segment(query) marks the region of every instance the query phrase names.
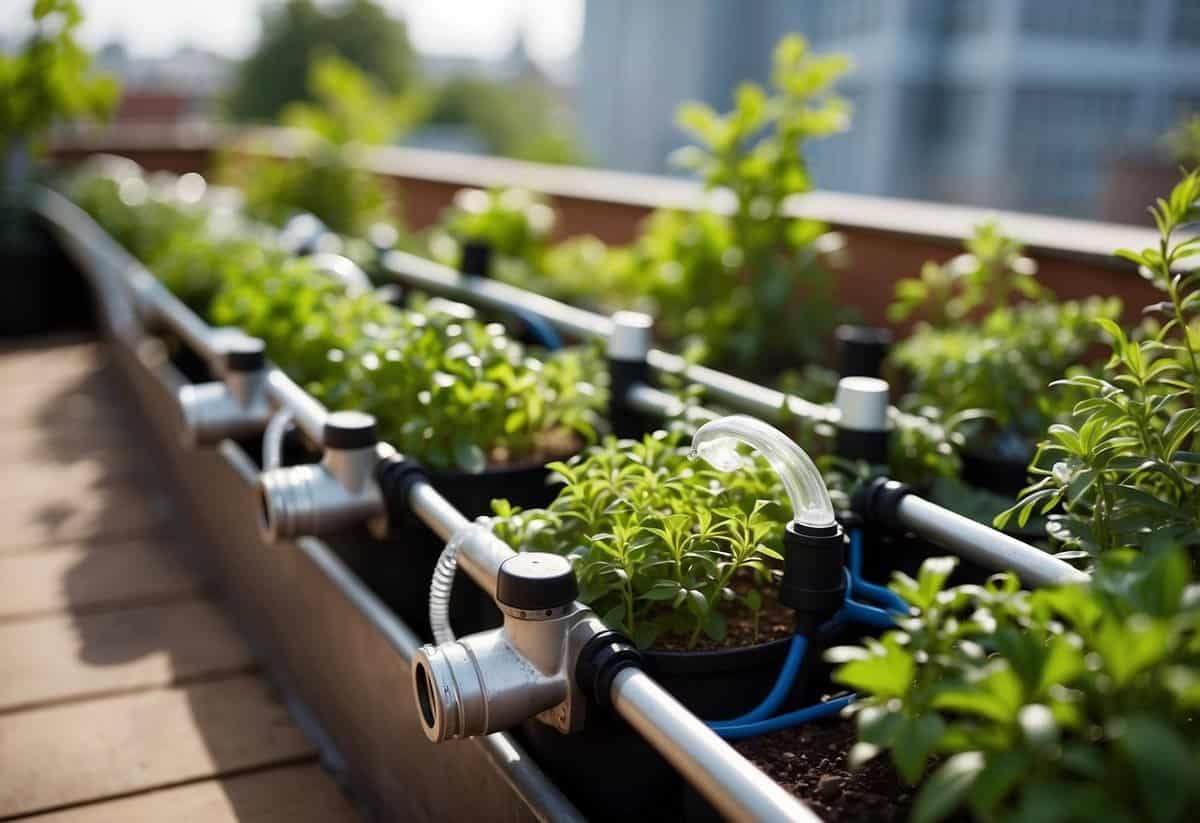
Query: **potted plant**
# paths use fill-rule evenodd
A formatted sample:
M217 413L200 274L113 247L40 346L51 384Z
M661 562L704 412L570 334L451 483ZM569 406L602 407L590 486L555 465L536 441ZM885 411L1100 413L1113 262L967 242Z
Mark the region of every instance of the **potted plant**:
M987 414L974 425L963 453L963 479L971 485L1012 497L1025 485L1027 466L1039 433L1069 410L1069 398L1047 397L1042 388L1075 364L1087 368L1090 354L1099 340L1095 319L1117 319L1121 309L1119 300L1094 298L1060 303L1035 279L1036 263L1022 255L1021 246L992 223L979 226L965 244L967 252L944 264L926 263L918 277L900 280L888 315L896 322L922 318L912 335L892 348L889 365L907 389L900 402L905 409L938 408L944 416L975 409Z
M322 273L311 258L286 258L264 234L222 232L198 203L186 207L161 197L132 197L138 185L125 182L97 185L85 175L79 187L81 199L144 255L141 260L175 289L186 285L196 261L222 260L192 297L212 324L234 326L265 341L270 358L330 409L353 408L376 415L380 437L424 465L447 497L469 516L487 513L492 498L510 494L529 506L549 501L545 461L570 455L596 436L604 403L603 370L589 348L540 353L510 340L502 325L465 320L431 310L395 307L373 291L348 293L343 283ZM351 541L354 564L419 631L425 627L428 582L440 545L420 526L406 536L415 558L412 564L400 564L361 541Z
M29 210L28 202L36 174L33 158L40 152L45 132L56 123L76 119L101 119L110 112L117 98L117 87L112 78L91 73L89 54L76 42L76 31L83 18L75 0L39 0L32 5L32 32L16 54L0 54L0 269L4 274L5 297L0 318L0 333L19 335L51 326L58 311L50 304L63 271L53 264L55 248Z
M1196 274L1180 265L1200 248L1198 239L1179 232L1200 216L1200 173L1192 172L1152 210L1162 238L1158 248L1120 252L1165 292L1167 299L1148 310L1158 318L1143 339L1133 340L1110 318L1096 321L1112 339L1113 353L1100 376L1076 376L1060 382L1084 397L1074 406L1070 422L1052 424L1032 468L1041 477L1012 508L997 518L997 524L1053 511L1047 531L1056 544L1088 557L1094 575L1089 583L1026 593L1011 574L997 576L983 586L944 586L955 562L948 557L928 560L916 579L899 576L894 586L913 610L880 640L830 651L836 681L865 695L855 703L859 741L849 754L852 766L886 752L907 782L920 785L911 813L915 821L936 821L961 812L978 819L1116 819L1191 820L1200 808L1200 739L1194 731L1200 663L1195 644L1200 618L1194 595L1194 557L1200 533L1200 410L1200 348L1196 334Z

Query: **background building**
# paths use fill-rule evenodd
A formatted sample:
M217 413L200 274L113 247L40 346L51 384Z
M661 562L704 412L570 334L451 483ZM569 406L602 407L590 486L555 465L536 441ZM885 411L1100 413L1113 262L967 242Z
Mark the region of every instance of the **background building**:
M672 122L677 103L698 98L723 111L742 79L767 80L772 46L787 31L803 31L817 50L849 53L856 68L841 87L856 109L849 133L814 144L809 154L817 184L829 189L1090 216L1099 209L1109 165L1119 153L1153 144L1187 111L1200 111L1200 0L760 0L751 3L738 0L591 0L587 5L577 90L582 134L597 165L640 171L665 171L667 154L686 140Z

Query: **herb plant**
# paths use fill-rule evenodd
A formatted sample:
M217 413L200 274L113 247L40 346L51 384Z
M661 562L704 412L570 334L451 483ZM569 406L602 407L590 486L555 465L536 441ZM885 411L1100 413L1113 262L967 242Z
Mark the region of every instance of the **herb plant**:
M464 233L464 223L474 224L502 253L523 261L496 274L506 280L557 298L585 304L597 309L638 308L656 315L659 335L678 347L699 344L710 362L763 368L769 361L790 366L818 356L839 315L832 299L832 277L817 260L828 244L823 224L788 216L787 199L813 187L802 153L805 142L844 130L848 121L848 104L831 90L847 66L843 56L813 56L802 37L786 36L776 48L771 89L748 83L737 89L733 110L722 115L699 103L686 104L679 110L678 122L698 143L676 153L673 161L698 173L706 188L732 194L730 211L709 208L687 212L665 209L651 214L630 246L609 248L593 237L575 238L543 251L539 236L526 243L537 207L505 211L500 201L506 195L493 192L486 207L477 194L468 195L481 207L451 211L444 234Z
M313 213L335 232L364 236L372 223L389 217L395 206L385 186L355 161L362 146L386 142L411 127L423 111L424 98L416 91L393 97L381 92L367 75L345 60L330 53L312 64L308 82L316 103L290 103L281 116L282 124L294 130L298 156L284 160L253 154L253 141L249 156L227 156L223 176L245 188L247 213L254 218L279 225L298 212Z
M861 646L832 648L827 656L840 665L833 678L860 693L851 710L857 717L859 741L849 755L853 766L887 751L901 776L914 785L925 776L911 812L914 822L931 823L963 810L985 821L1187 821L1200 812L1200 737L1194 717L1200 705L1200 616L1185 553L1164 549L1143 556L1111 555L1097 572L1095 583L1026 592L1008 572L981 585L945 586L956 560L936 557L925 561L916 580L898 573L892 588L914 607L894 630Z
M309 258L287 258L275 244L274 234L252 231L253 226L226 215L240 231L232 230L200 204L184 204L149 185L136 174L120 179L89 174L74 187L77 200L172 290L217 325L236 326L264 340L273 361L330 408L355 408L376 415L382 438L434 469L479 472L493 465L545 459L574 452L581 443L595 439L605 398L602 365L597 353L587 348L546 353L529 349L508 338L502 325L463 320L426 308L421 301L401 310L373 292L348 294L343 284L318 270Z
M1074 407L1074 419L1051 426L1030 470L1041 478L1024 492L1020 502L996 519L1000 526L1015 514L1022 523L1034 512L1048 513L1061 506L1061 512L1051 516L1049 535L1066 548L1099 554L1118 548L1139 546L1151 535L1168 535L1189 546L1200 544L1200 292L1200 271L1183 269L1183 262L1200 253L1200 236L1181 236L1181 229L1200 218L1200 172L1191 172L1151 210L1161 235L1158 248L1116 253L1138 265L1141 272L1165 293L1167 299L1146 309L1155 322L1145 339L1131 339L1113 319L1103 318L1096 322L1111 337L1113 352L1101 376L1077 376L1052 384L1084 395Z
M648 435L639 442L608 439L582 456L550 465L565 485L556 499L545 509L524 510L496 500L494 531L516 549L556 552L571 559L580 583L581 601L592 606L608 625L628 633L641 648L669 640L694 648L702 637L719 644L726 636L727 618L738 613L750 616L757 637L758 617L764 605L763 591L777 583L785 515L774 501L783 497L778 478L763 460L748 460L742 472L719 473L690 458L680 431Z
M1100 338L1097 319L1117 319L1122 307L1117 299L1090 298L1084 301L1055 302L1051 292L1036 282L1034 262L1022 255L1022 247L992 223L979 226L965 242L967 252L944 264L926 263L919 277L900 280L889 314L894 321L923 318L913 334L895 346L889 358L890 367L901 371L908 390L900 403L907 408L936 407L946 416L982 409L997 432L989 446L993 454L1026 461L1034 452L1030 443L1063 415L1062 402L1045 396L1044 386L1081 362ZM1010 306L1014 296L1025 301Z

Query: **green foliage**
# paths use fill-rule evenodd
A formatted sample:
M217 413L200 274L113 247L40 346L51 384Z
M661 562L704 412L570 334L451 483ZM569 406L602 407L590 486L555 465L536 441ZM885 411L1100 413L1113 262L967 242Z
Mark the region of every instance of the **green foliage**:
M372 0L341 0L334 4L318 3L313 0L288 0L264 8L262 19L262 34L254 53L240 66L229 101L230 114L236 119L263 122L275 121L289 103L317 100L317 92L308 81L312 66L320 55L331 51L358 68L388 94L397 94L412 88L416 78L416 57L409 43L404 23L388 15L380 5Z
M896 284L894 301L888 309L889 319L900 323L916 316L938 329L952 326L966 319L978 308L994 309L1007 305L1015 294L1030 300L1048 300L1053 296L1035 280L1036 263L1022 254L1023 248L1016 240L1003 234L997 222L978 225L964 243L966 252L943 264L930 261L925 263L918 278L903 278Z
M282 124L297 129L298 156L284 160L251 153L249 157L227 158L223 176L236 182L245 189L247 214L279 226L297 212L312 212L335 232L363 236L371 224L387 218L394 208L384 184L360 166L358 152L363 145L386 141L410 128L420 118L424 99L416 92L393 97L381 91L370 78L345 59L327 53L310 65L309 88L316 101L292 103L283 111Z
M449 266L457 267L461 259L461 244L468 241L484 242L491 247L493 254L493 275L504 280L524 280L540 267L555 220L554 212L541 198L522 188L490 189L463 189L456 193L453 204L442 216L440 223L431 233L429 247L434 257Z
M935 406L948 416L974 409L985 410L998 428L1021 435L1013 445L1018 457L1026 457L1025 442L1037 437L1062 415L1057 397L1046 397L1045 386L1085 359L1088 352L1101 338L1096 322L1101 319L1114 320L1120 316L1121 305L1118 299L1091 298L1081 302L1004 304L988 313L977 325L960 324L942 329L925 325L895 346L889 360L907 375L909 391L902 402L908 407Z
M916 823L931 823L961 811L985 821L1153 820L1157 823L1192 820L1200 810L1200 733L1193 719L1200 702L1199 607L1189 583L1189 561L1182 551L1163 550L1143 556L1111 555L1098 571L1094 584L1024 592L1009 572L982 585L945 586L956 561L948 557L927 559L915 580L899 573L892 588L914 607L897 629L859 646L830 649L827 657L839 665L834 680L860 692L854 706L859 740L849 755L854 766L886 751L900 774L912 784L924 778L911 814Z
M626 632L643 648L674 637L694 647L703 635L717 644L725 638L727 616L748 611L756 621L763 604L763 590L777 583L783 526L789 514L772 502L783 497L777 475L763 460L748 460L742 472L720 473L689 457L680 432L648 434L641 442L606 439L603 444L567 462L551 464L566 486L548 508L523 511L504 501L496 501L494 531L516 549L555 552L570 558L580 582L582 602L591 605L608 625Z
M76 118L102 119L108 115L116 102L119 89L113 77L91 73L91 56L76 41L76 32L83 19L76 0L35 0L32 9L34 32L16 54L0 54L0 149L5 153L23 148L32 148L43 132L56 122Z
M1182 269L1182 262L1200 253L1200 236L1180 237L1179 230L1200 217L1200 172L1192 172L1151 210L1161 235L1159 247L1139 251L1119 250L1117 254L1136 263L1143 275L1165 292L1168 299L1146 309L1158 324L1145 340L1131 340L1113 319L1096 320L1112 341L1113 353L1100 377L1083 375L1053 383L1084 395L1073 407L1073 420L1051 426L1030 470L1042 478L1024 491L1018 504L995 520L1001 526L1015 514L1021 523L1035 512L1047 513L1061 506L1062 512L1051 517L1049 534L1070 549L1100 553L1127 546L1138 547L1151 535L1168 536L1189 546L1200 543L1200 368L1200 271Z
M541 353L507 338L503 325L461 320L416 304L407 309L396 308L374 293L347 294L343 285L317 270L309 259L287 259L273 244L272 236L242 224L240 232L224 228L200 204L187 205L169 197L170 186L156 192L137 176L123 181L85 177L75 187L76 200L163 281L216 325L236 326L265 341L270 359L330 408L353 408L376 415L381 437L432 468L479 472L494 464L541 460L575 451L581 440L594 440L606 392L592 381L604 373L597 353L589 349Z
M832 278L817 259L828 246L822 224L786 216L785 200L813 188L802 153L805 142L843 130L848 122L848 105L831 90L847 64L842 56L814 57L801 37L789 35L778 45L771 89L745 84L736 92L733 110L723 116L698 103L681 107L678 121L698 142L676 154L675 161L698 172L708 189L724 189L734 196L731 213L708 209L692 212L658 210L645 221L633 245L609 249L594 238L577 238L547 252L538 247L519 265L499 275L511 282L559 298L607 311L635 307L656 315L658 335L677 347L700 345L711 362L764 369L770 360L791 365L816 358L840 315L832 300Z

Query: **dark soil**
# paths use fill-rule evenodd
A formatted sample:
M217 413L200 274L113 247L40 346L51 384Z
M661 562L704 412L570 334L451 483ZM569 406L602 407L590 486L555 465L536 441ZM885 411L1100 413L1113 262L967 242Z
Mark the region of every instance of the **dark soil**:
M913 800L913 790L898 776L885 756L878 757L852 773L846 766L846 756L856 739L853 721L835 718L736 743L735 748L780 785L804 801L820 817L829 821L857 821L880 823L906 820Z
M732 614L726 614L726 635L722 641L713 641L702 633L694 647L689 648L687 643L688 638L683 636L662 637L655 643L653 648L664 651L701 651L744 647L792 636L796 632L794 611L778 602L775 588L762 588L763 606L759 614L757 637L752 614L743 608ZM740 596L755 585L748 581L735 581L731 586Z

